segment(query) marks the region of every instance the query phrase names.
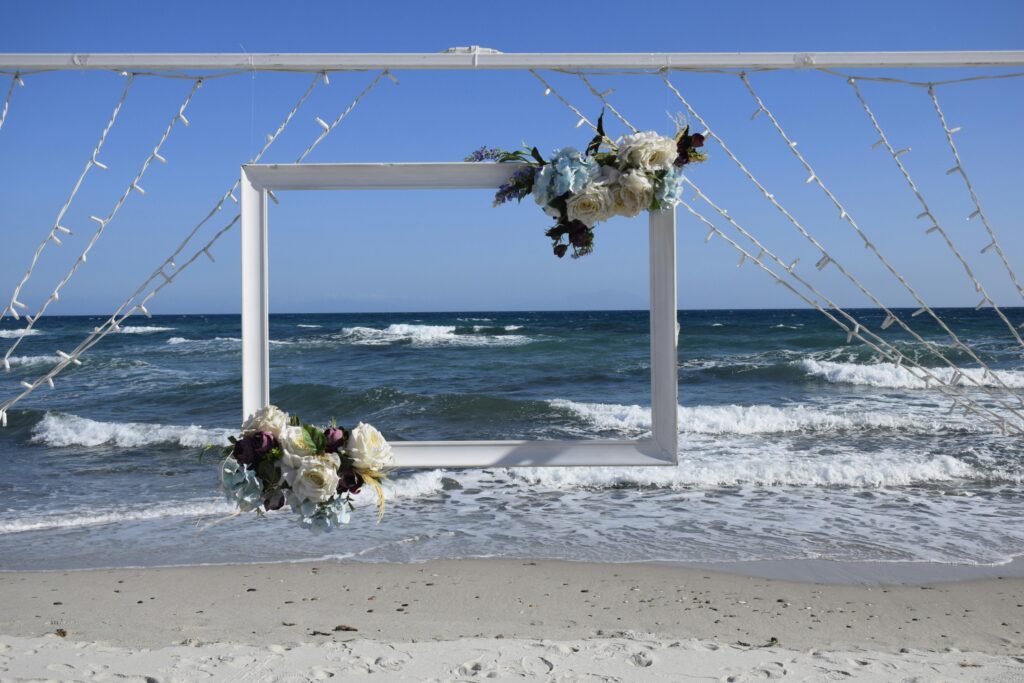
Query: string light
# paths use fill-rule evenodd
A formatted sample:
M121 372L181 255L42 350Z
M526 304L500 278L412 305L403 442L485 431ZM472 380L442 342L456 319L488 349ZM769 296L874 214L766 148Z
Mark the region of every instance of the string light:
M855 80L851 78L848 82L874 129L890 154L909 188L921 205L924 212L932 213L925 198L900 158L904 150L895 150ZM987 293L963 255L956 246L947 231L942 228L940 223L932 216L935 222L934 230L940 234L947 247L960 263L965 274L975 287L977 291L981 292L1008 329L1018 344L1024 348L1024 341L1017 329ZM944 130L949 131L934 94L934 87L930 87L929 92L936 107ZM972 193L976 209L967 217L969 221L982 214L976 194ZM955 150L952 135L947 133L947 140L954 150L954 158L958 167L963 167L958 154ZM971 355L973 360L984 365L979 357L965 345L957 344ZM938 318L933 312L929 311L953 339L958 342L955 336ZM994 232L989 228L990 238L995 240Z
M133 79L128 79L116 103L112 113L101 132L99 139L89 156L89 160L73 186L69 195L60 209L53 225L47 232L47 236L36 249L25 273L14 290L11 297L12 303L7 310L13 314L16 320L20 320L14 310L13 301L17 299L23 289L31 278L45 247L50 243L54 228L60 225L82 185L88 173L94 166L94 160L102 149L107 138L118 118L119 114L132 86ZM8 96L3 111L3 117L6 117Z
M157 293L170 284L201 256L205 255L213 262L211 250L214 244L238 223L241 214L236 215L188 258L178 265L173 274L169 275L163 270L165 265L172 265L198 232L220 209L225 202L232 198L239 185L237 180L201 221L193 228L170 256L145 280L135 290L101 326L95 328L71 354L56 352L63 360L38 382L55 376L71 364L81 365L79 356L89 350L111 333L121 331L121 324L148 303ZM252 160L255 164L287 127L303 104L307 100L316 84L323 81L318 74L287 115L276 131L268 136L268 141ZM350 113L361 98L367 94L387 72L381 72L368 87L364 89L342 114L331 124L331 131ZM27 388L22 393L0 404L0 416L5 417L2 424L6 425L6 411L34 391L35 384ZM156 281L162 278L162 282L157 283L138 305L133 305L134 301ZM303 157L324 139L325 132L303 153ZM88 247L79 258L80 263L85 261ZM11 312L18 318L12 302ZM9 369L9 363L5 355L4 362Z

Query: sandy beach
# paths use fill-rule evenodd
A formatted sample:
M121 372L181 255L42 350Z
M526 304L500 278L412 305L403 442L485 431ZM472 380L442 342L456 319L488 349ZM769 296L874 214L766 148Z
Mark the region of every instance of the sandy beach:
M1024 581L1013 564L1004 575L927 583L892 579L893 569L882 567L884 582L870 581L863 570L857 583L783 580L679 566L498 560L464 560L411 564L358 564L314 563L103 570L68 572L11 572L0 575L0 599L5 617L0 627L0 672L4 680L317 680L345 674L374 673L374 680L690 680L937 680L1012 681L1024 679Z

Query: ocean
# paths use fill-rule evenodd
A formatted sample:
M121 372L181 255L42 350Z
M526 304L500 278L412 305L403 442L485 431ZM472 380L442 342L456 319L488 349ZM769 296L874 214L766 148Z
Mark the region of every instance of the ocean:
M57 569L332 559L367 562L416 562L440 558L495 557L604 561L724 562L810 558L852 561L919 561L996 566L1024 553L1024 448L980 418L949 410L949 399L855 342L814 311L796 310L681 311L679 363L680 463L668 468L565 468L399 471L393 475L386 517L377 524L370 493L349 526L331 534L310 534L287 512L227 518L232 508L219 496L217 457L199 458L205 444L222 444L240 425L240 319L230 315L159 316L136 319L93 349L84 361L13 409L0 440L0 570ZM272 402L310 422L373 423L390 439L640 438L650 430L648 317L645 311L273 315L271 319ZM1015 402L1024 389L1024 355L991 310L947 309L940 312L1012 388L997 390ZM91 317L50 317L20 346L0 384L3 399L50 366L103 319ZM931 344L922 346L892 327L886 337L925 366L941 368L936 349L962 364L965 359L936 328L916 319ZM0 340L6 347L18 334L17 322L0 321ZM884 316L876 311L857 312L875 330ZM1007 309L1012 321L1024 319L1024 309Z

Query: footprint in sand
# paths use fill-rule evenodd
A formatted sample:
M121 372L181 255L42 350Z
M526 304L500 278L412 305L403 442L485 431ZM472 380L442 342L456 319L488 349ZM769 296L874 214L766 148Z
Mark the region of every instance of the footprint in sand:
M653 658L648 653L640 651L632 654L627 658L627 661L634 666L641 668L650 667L653 663Z

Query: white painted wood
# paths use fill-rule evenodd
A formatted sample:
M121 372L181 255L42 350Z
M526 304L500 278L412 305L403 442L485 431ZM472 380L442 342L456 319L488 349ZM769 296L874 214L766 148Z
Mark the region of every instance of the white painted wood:
M677 364L675 211L649 213L651 314L652 438L644 440L394 442L396 458L399 467L429 468L446 467L625 466L674 465L677 460ZM300 190L497 188L524 164L456 163L404 164L329 164L247 165L242 167L242 328L243 418L270 403L269 378L268 261L267 244L267 191Z
M527 164L513 163L481 163L452 162L448 163L392 163L284 164L248 165L244 167L252 183L275 190L407 189L495 189Z
M244 167L241 173L241 247L242 299L241 306L243 419L269 403L269 322L268 299L267 204L266 190L252 185Z
M675 460L677 456L678 430L678 356L677 352L678 340L676 278L675 211L649 212L650 294L650 327L652 406L652 429L655 442Z
M399 466L410 468L441 468L534 467L557 466L657 466L674 464L675 460L654 440L605 440L489 441L391 442Z
M460 48L454 52L426 53L318 53L296 54L261 53L257 54L192 53L115 54L105 53L0 53L0 69L16 71L51 70L233 70L310 72L381 69L404 70L430 69L435 70L612 69L624 70L691 69L775 69L1024 66L1024 51L838 52L739 52L717 53L508 53Z

